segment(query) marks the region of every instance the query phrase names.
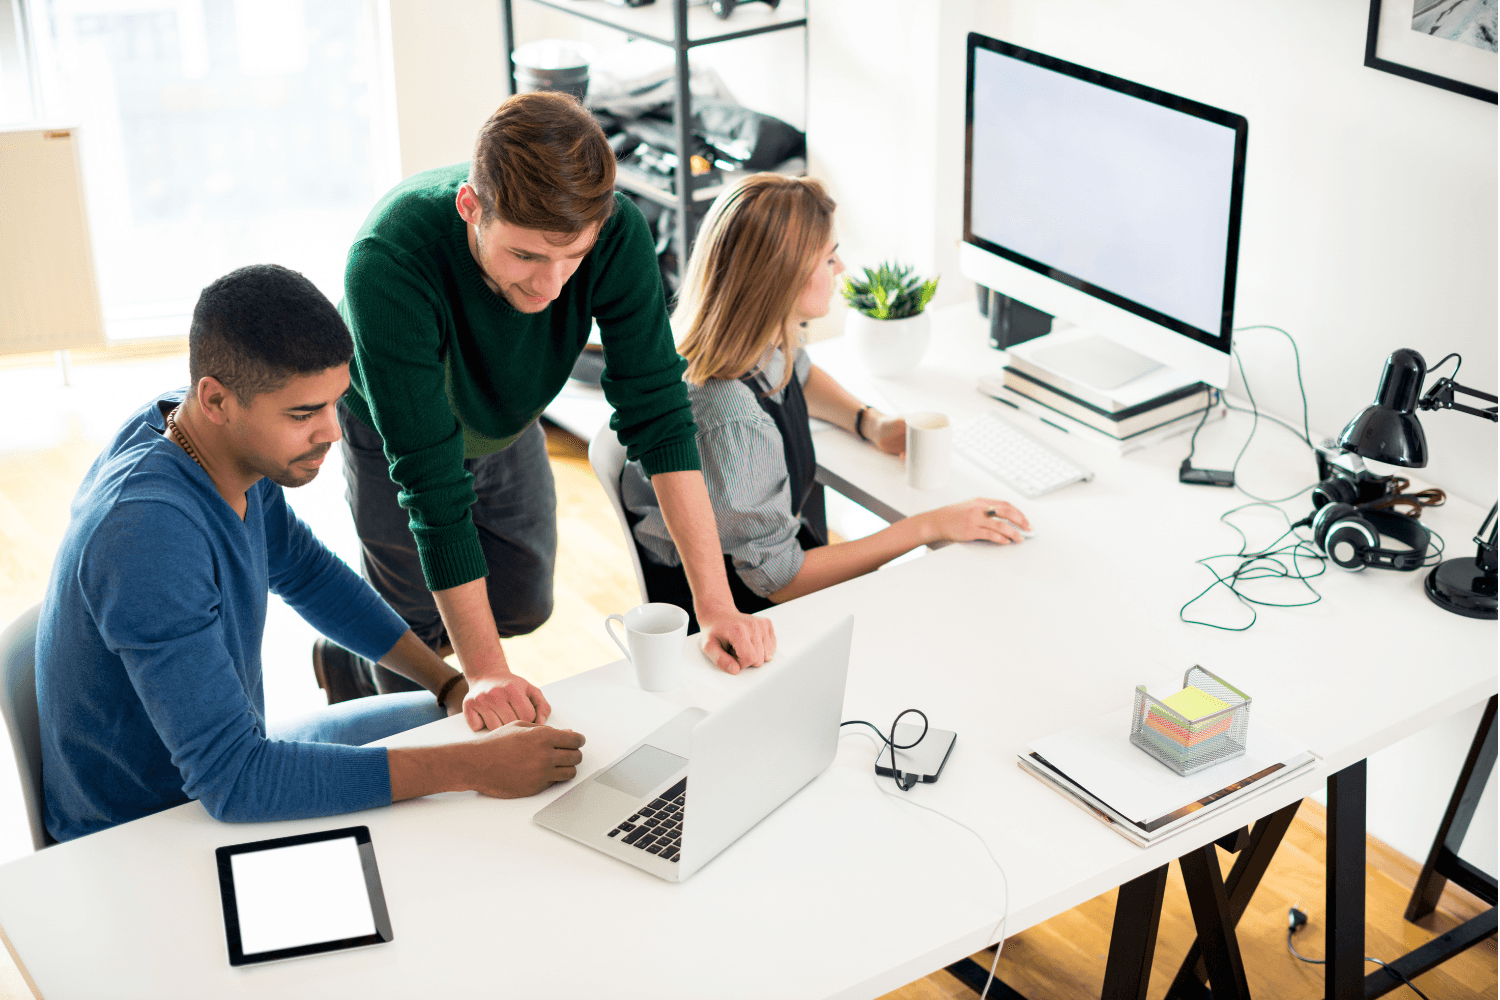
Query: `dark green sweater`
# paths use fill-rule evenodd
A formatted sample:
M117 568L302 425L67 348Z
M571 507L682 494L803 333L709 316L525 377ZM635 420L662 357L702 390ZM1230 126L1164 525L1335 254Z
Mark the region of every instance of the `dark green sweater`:
M356 344L347 403L353 412L381 435L402 505L407 508L428 588L447 589L488 575L470 509L476 497L463 461L505 448L536 419L563 387L597 317L605 351L604 393L615 411L610 425L648 474L699 469L693 419L669 324L651 234L637 207L622 196L593 248L553 302L540 313L522 314L489 288L468 248L466 226L453 203L469 169L466 163L415 174L382 198L362 227L348 256L342 309Z

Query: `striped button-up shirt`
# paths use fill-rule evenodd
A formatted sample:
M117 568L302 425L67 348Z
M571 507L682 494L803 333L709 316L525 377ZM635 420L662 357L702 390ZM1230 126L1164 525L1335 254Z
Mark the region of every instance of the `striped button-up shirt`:
M697 447L722 546L747 588L766 597L788 585L802 568L803 551L797 539L801 523L791 510L790 484L781 434L750 388L737 380L711 379L701 387L687 386L697 431ZM667 529L651 483L637 462L629 462L622 477L622 498L626 507L641 519L634 528L635 537L647 556L668 567L682 562ZM770 385L778 384L784 369L783 355L778 347L769 354L761 369ZM800 347L794 363L794 377L805 386L812 362ZM780 403L785 390L770 397Z

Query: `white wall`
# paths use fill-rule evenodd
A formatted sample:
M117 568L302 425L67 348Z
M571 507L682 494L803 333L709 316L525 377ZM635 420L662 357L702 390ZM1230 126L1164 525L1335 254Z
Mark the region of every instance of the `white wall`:
M952 302L972 292L957 270L956 242L961 233L964 35L970 29L1244 114L1251 123L1236 314L1238 324L1271 323L1290 330L1302 351L1313 427L1333 434L1372 399L1385 357L1398 346L1414 347L1432 363L1451 350L1464 354L1463 382L1492 391L1496 386L1496 107L1362 66L1367 0L1226 0L1211 5L1180 0L968 0L824 0L811 6L812 94L809 130L813 170L834 189L850 265L897 254L943 273L943 297ZM1486 507L1496 495L1495 426L1459 413L1424 415L1432 461L1423 475ZM1239 338L1256 401L1278 413L1301 412L1287 347L1277 334L1250 331Z
M494 0L388 0L390 49L392 61L402 176L469 159L478 130L508 94L499 6Z
M1237 324L1270 323L1289 329L1300 346L1314 432L1334 433L1372 399L1385 357L1396 347L1415 347L1432 363L1451 350L1465 355L1461 381L1491 392L1496 388L1496 107L1362 67L1368 0L1225 0L1212 4L1181 0L821 0L811 6L810 161L839 202L844 259L856 267L895 255L943 275L940 298L953 302L973 294L956 265L961 228L965 34L976 31L1243 114L1251 124L1236 312ZM1419 861L1425 856L1479 715L1477 709L1379 754L1370 761L1370 830ZM1496 498L1496 427L1464 414L1438 413L1422 417L1433 461L1422 475L1485 507ZM1287 416L1301 411L1287 346L1275 333L1249 332L1238 338L1252 389L1261 406ZM1467 859L1496 871L1496 809L1491 785L1464 849ZM1378 637L1351 637L1350 648L1378 656ZM1433 655L1442 656L1441 636L1433 636Z
M1467 754L1483 709L1483 705L1470 708L1447 722L1424 731L1370 758L1368 773L1369 795L1367 811L1370 832L1423 863L1453 791L1453 784ZM1493 772L1489 777L1460 854L1466 860L1494 876L1497 872L1497 790Z

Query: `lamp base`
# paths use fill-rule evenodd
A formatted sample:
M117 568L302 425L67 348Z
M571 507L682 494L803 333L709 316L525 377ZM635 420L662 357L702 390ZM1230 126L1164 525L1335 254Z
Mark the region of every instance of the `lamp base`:
M1495 620L1497 616L1497 580L1495 574L1487 574L1479 569L1477 560L1472 557L1462 557L1444 561L1438 564L1426 578L1423 590L1432 602L1450 612L1471 618Z

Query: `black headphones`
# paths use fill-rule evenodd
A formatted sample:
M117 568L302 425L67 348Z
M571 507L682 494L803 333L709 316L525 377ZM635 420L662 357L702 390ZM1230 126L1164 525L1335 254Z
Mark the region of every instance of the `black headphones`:
M1430 542L1430 532L1413 517L1383 509L1375 509L1372 504L1356 505L1340 502L1330 502L1319 507L1310 520L1314 546L1335 565L1347 570L1356 571L1369 567L1399 571L1414 571L1423 565ZM1382 534L1409 547L1405 550L1390 550L1379 547ZM1390 502L1384 499L1375 503Z
M1356 507L1382 500L1402 492L1409 481L1392 477L1375 477L1364 473L1352 478L1345 475L1328 475L1312 491L1311 498L1314 508L1319 508L1332 503L1343 503Z

